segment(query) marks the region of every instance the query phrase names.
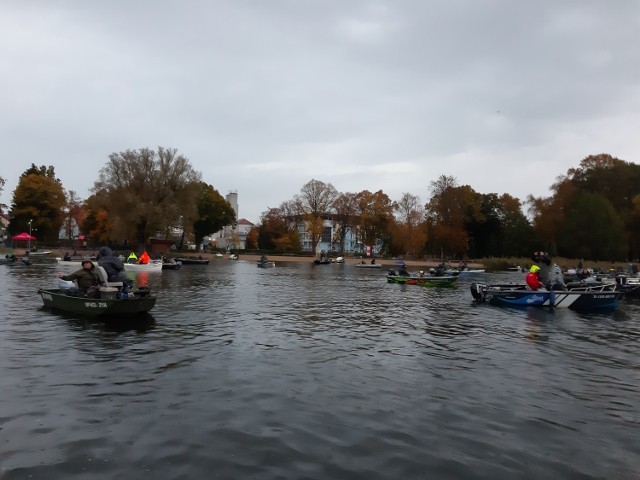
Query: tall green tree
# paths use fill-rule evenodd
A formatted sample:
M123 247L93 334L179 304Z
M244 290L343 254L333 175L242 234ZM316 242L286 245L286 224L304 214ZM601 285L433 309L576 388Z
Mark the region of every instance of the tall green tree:
M38 167L33 164L20 177L18 184L14 192L11 208L11 218L9 226L9 230L14 234L24 231L29 231L29 224L31 220L31 230L38 239L45 242L53 242L57 240L63 221L63 208L66 202L65 194L61 182L55 175L55 170L53 166L42 166Z
M627 259L626 236L623 221L609 200L602 193L582 192L577 194L567 208L566 219L559 233L559 254L563 256L585 258L596 260L623 260Z
M507 194L502 194L499 199L500 209L499 213L500 223L501 248L500 253L501 256L523 257L529 257L534 249L534 243L535 241L532 224L523 212L523 204L519 199Z
M465 225L469 238L469 249L468 253L470 257L513 256L529 256L533 248L533 235L532 228L522 209L522 204L520 200L507 194L499 195L495 193L485 194L476 193L472 208L467 208L467 214L465 218ZM479 204L479 211L475 208Z
M634 199L640 192L640 164L625 161L607 154L589 155L581 161L579 167L569 170L566 177L575 187L579 191L597 193L601 194L608 200L620 217L624 224L626 233L628 254L629 258L637 258L640 254L640 225L637 221Z
M634 199L640 192L640 165L623 161L608 154L590 155L583 159L578 167L569 169L567 175L559 177L551 188L552 196L545 198L535 198L530 196L528 200L533 217L533 224L536 235L542 239L545 248L551 253L562 252L574 258L578 254L568 251L577 245L566 235L567 221L573 224L577 222L576 215L583 214L587 217L578 223L585 224L590 221L591 215L589 211L575 207L576 198L589 198L582 195L586 193L602 195L600 200L589 199L593 204L602 202L602 198L606 199L624 225L624 234L618 238L619 242L623 242L629 258L636 258L640 253L640 227ZM560 232L566 232L560 240ZM567 217L571 211L572 218Z
M197 216L193 223L193 228L196 245L200 245L204 236L215 233L228 225L235 225L237 221L235 212L227 200L212 186L203 182L199 182L197 186L196 200Z

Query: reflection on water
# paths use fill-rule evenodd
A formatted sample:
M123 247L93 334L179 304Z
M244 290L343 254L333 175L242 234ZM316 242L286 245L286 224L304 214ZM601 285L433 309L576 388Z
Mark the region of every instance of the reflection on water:
M274 269L258 269L253 262L217 260L206 266L183 266L181 270L135 276L136 282L147 282L160 298L150 316L122 324L83 319L43 310L36 289L54 285L57 266L45 260L24 268L0 266L0 299L6 317L0 325L0 437L0 478L130 478L137 474L162 478L507 478L638 478L640 459L638 434L640 303L626 302L618 311L588 315L562 310L504 309L474 304L464 279L455 290L386 284L383 271L357 269L347 265L312 266L310 262L281 264Z

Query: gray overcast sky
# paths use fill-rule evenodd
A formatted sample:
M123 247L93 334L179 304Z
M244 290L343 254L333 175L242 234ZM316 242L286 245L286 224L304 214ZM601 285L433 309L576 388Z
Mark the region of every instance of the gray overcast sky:
M1 176L8 180L0 201L9 204L20 174L32 165L53 165L64 186L85 198L111 152L158 146L177 148L220 194L238 191L240 216L257 223L260 213L293 197L312 178L331 183L341 192L381 189L396 201L406 192L428 199L430 182L445 173L483 193L509 193L524 200L528 194L547 196L554 180L589 154L608 153L627 161L640 162L640 1L548 0L533 2L509 0L398 0L390 1L302 0L122 1L4 0L0 9Z

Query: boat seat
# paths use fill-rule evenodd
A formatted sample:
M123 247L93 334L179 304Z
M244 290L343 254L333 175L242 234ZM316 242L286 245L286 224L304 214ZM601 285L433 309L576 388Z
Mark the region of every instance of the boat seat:
M102 284L107 287L116 287L120 288L123 287L123 282L120 281L116 282L112 282L108 281L108 276L104 267L98 266L96 266L96 270Z

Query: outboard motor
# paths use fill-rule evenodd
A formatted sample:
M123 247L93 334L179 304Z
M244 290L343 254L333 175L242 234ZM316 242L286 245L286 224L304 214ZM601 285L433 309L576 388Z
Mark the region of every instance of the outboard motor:
M550 277L550 290L565 290L566 286L564 280L561 267L557 264L554 264L551 269L549 277Z
M388 276L396 276L397 274L395 270L393 269L389 269L388 272Z
M476 302L484 302L485 298L484 287L486 287L486 285L481 283L475 283L475 282L470 285L470 290L473 297Z
M626 275L617 275L615 279L617 287L620 288L626 285L627 285L627 279Z

